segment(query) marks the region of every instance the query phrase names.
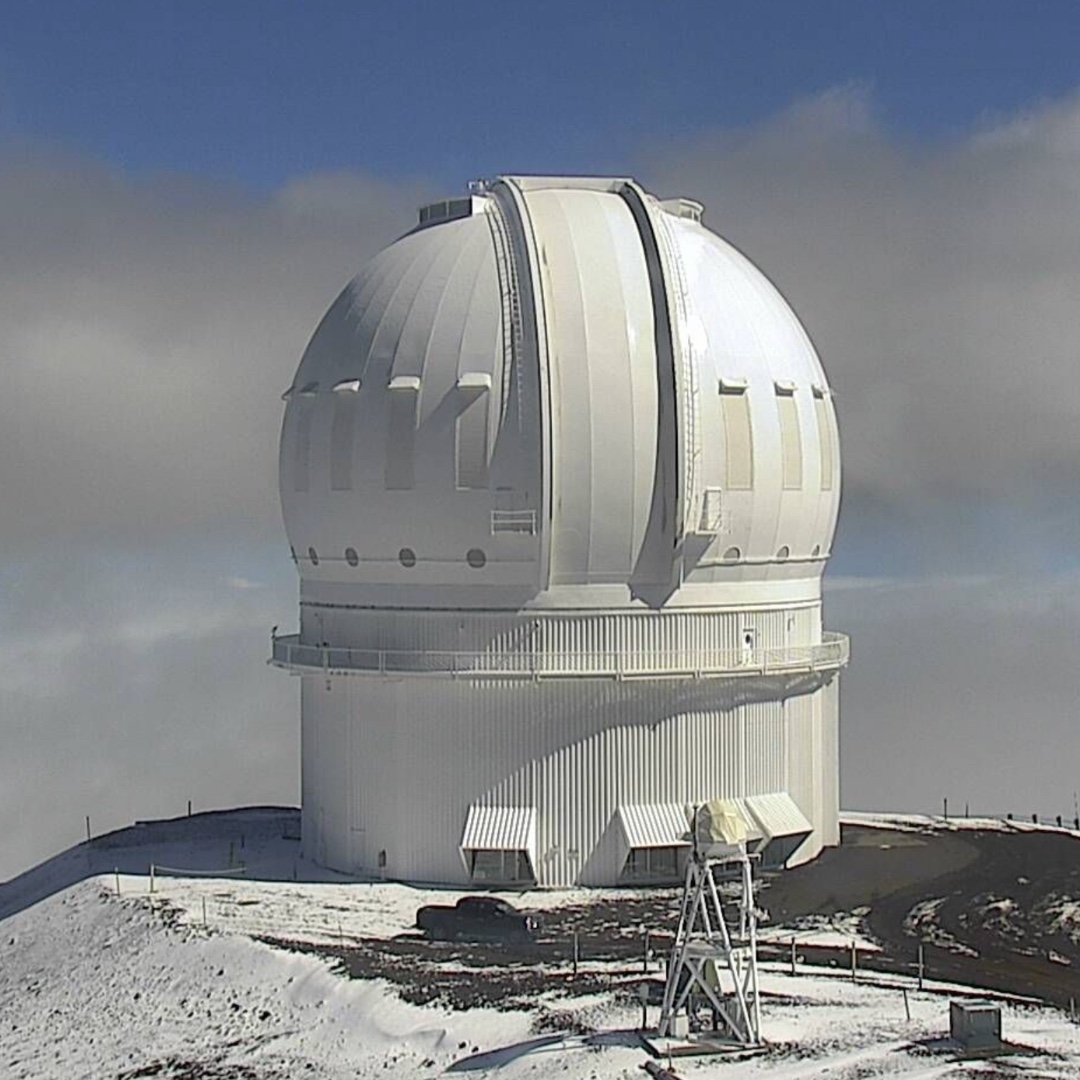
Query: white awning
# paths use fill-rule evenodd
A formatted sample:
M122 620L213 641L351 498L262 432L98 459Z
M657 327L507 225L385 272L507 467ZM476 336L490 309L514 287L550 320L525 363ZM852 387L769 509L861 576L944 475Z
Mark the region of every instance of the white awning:
M683 804L671 803L657 804L633 804L619 806L617 812L620 825L628 848L651 848L681 846L688 846L690 842L688 818Z
M490 374L486 372L466 372L459 375L456 385L458 389L478 393L490 391L492 387L492 379Z
M463 851L527 851L531 859L535 859L536 836L536 810L532 807L493 807L473 804L469 809L460 846Z
M814 830L812 825L789 794L785 792L778 792L747 797L744 802L768 839L809 834Z

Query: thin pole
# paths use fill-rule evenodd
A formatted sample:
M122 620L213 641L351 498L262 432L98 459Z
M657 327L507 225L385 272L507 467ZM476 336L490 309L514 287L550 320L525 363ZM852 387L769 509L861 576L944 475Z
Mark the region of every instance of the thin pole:
M115 881L116 895L119 897L121 894L120 882L118 868L114 868Z
M924 945L920 942L918 949L918 989L923 991L924 979Z
M202 915L204 928L207 928L208 924L207 919L207 908L205 895L201 898L202 902Z
M152 895L155 890L155 865L151 861L149 869L149 891Z
M790 944L790 959L791 975L796 976L796 940L794 936L792 936Z
M907 988L905 986L902 990L906 1018L909 1023L911 1019L910 1007Z
M86 815L85 819L86 831L86 836L88 843L91 839L91 822L90 815Z
M855 940L852 938L851 945L851 978L854 983L857 979L857 946Z
M648 963L650 947L650 933L647 927L644 932L642 962L642 972L647 974L648 970Z
M573 973L575 977L578 973L579 953L579 935L576 929L573 932Z

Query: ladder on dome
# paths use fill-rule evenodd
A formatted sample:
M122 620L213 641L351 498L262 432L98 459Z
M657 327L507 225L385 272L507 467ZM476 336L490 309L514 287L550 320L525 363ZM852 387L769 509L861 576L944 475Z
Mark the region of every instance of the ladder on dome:
M522 322L518 270L511 239L503 211L496 200L492 200L492 208L487 215L494 243L504 332L503 339L503 372L500 411L500 424L504 422L509 400L505 389L511 385L511 371L516 370L516 389L518 397L518 424L521 425L524 387L522 366L520 362L520 345L522 338Z
M702 509L702 497L699 491L700 466L703 453L699 420L700 402L698 372L693 340L687 329L689 322L687 306L688 287L682 265L664 214L657 214L659 227L654 230L661 249L674 309L672 313L672 342L681 376L681 412L683 436L682 448L684 456L683 475L684 506L682 527L684 534L699 532Z

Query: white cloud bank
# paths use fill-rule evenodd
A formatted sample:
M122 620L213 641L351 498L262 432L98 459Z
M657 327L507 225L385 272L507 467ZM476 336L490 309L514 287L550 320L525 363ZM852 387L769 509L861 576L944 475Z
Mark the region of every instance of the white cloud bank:
M1080 396L1075 379L1080 339L1080 94L955 141L922 144L893 139L877 126L866 90L850 86L799 104L761 128L704 137L692 146L668 146L648 162L649 181L664 193L684 192L706 202L706 222L751 254L796 305L818 346L838 395L847 496L903 504L925 504L934 498L1040 502L1080 483Z
M130 179L74 159L8 154L0 168L0 684L1 878L79 837L85 812L101 827L200 805L297 798L296 684L265 667L268 625L293 623L294 583L276 503L276 450L282 393L316 321L365 258L409 226L423 193L349 174L303 178L266 199L171 178ZM1080 97L1056 102L966 136L926 145L895 139L878 126L866 92L848 87L793 107L764 126L664 146L645 161L641 178L657 192L703 198L709 224L748 251L792 300L815 337L838 395L846 475L838 572L883 578L877 587L833 590L829 622L854 634L854 659L844 685L844 794L849 806L933 809L942 795L989 810L1067 810L1073 786L1069 763L1080 758L1073 651L1080 629L1075 587L1047 577L1073 561L1080 527L1080 396L1075 379L1080 330ZM932 582L889 586L901 563Z

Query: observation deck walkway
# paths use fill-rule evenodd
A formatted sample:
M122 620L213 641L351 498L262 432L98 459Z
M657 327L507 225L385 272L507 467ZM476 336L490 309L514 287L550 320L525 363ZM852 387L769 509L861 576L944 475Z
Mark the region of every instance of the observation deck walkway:
M619 652L482 651L433 651L358 649L301 644L298 635L272 636L272 653L268 663L294 673L356 676L421 675L486 678L522 678L541 679L590 678L643 679L687 677L707 678L809 673L841 669L849 662L850 644L847 634L826 631L820 644L774 648L719 650Z

